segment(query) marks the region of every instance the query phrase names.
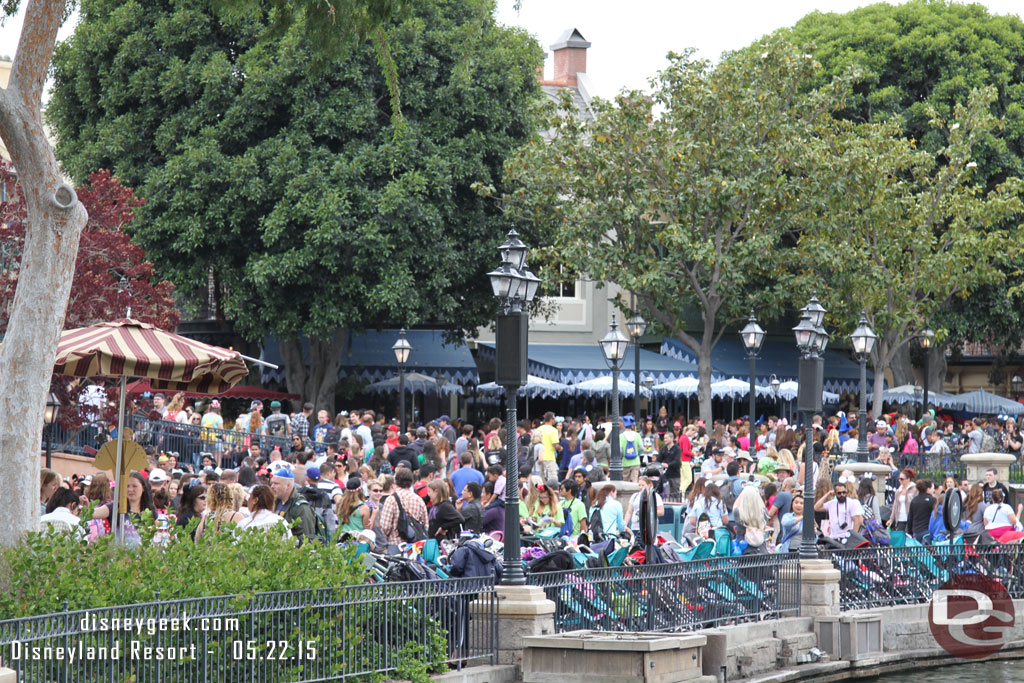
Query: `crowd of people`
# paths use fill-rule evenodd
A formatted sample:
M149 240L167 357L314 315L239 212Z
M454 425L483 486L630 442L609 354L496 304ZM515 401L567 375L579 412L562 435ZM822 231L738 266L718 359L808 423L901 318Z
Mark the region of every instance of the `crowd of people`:
M184 530L195 539L224 530L279 529L303 542L341 537L378 547L430 538L455 541L466 535L488 534L503 538L507 484L504 467L509 430L499 417L477 426L445 415L401 433L397 421L372 410L348 410L332 415L309 404L288 415L276 401L265 407L255 400L227 431L216 400L192 407L180 396L155 395L142 423L135 417L135 436L149 454L150 466L126 479L128 521L136 524L147 509L160 526ZM658 515L664 514L665 501L684 505L683 536L693 541L725 526L744 543L744 552L791 551L802 534L804 495L804 432L775 415L752 424L744 419L706 424L698 419L671 418L664 406L643 420L622 416L619 435L622 477L653 493ZM915 473L928 457L954 458L961 452L1005 451L1019 456L1023 440L1015 420L978 417L959 426L926 413L920 421L898 412L871 423L867 443L870 460L889 469L882 487L869 472L859 478L842 463L856 459L859 426L853 416L814 417L812 473L816 534L843 542L852 536L879 539L890 530L902 530L922 541L942 539L941 502L945 489L956 488L964 498L964 533L1009 541L1020 533L1021 509L1010 509L1007 489L990 471L983 482L920 479ZM520 469L518 515L523 535L628 535L639 530L640 493L619 500L619 489L610 483L612 426L608 419L562 418L551 413L516 424L512 435ZM42 521L93 539L111 532L114 487L105 473L62 479L45 469L41 481ZM167 450L176 423L195 423L202 431L194 455ZM79 524L79 513L89 506L91 519Z

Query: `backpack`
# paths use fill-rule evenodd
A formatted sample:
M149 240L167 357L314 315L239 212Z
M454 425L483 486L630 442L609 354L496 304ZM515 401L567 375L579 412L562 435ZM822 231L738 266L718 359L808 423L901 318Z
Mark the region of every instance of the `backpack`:
M637 448L637 439L635 438L632 440L625 438L625 448L622 457L622 461L638 459L639 455Z
M602 517L600 508L595 506L592 510L588 526L588 530L593 543L601 542L604 538L604 533Z
M280 437L286 436L288 423L288 419L285 415L273 414L266 419L265 423L268 435Z
M331 498L328 492L316 486L307 486L300 489L300 491L308 502L313 506L314 511L321 515L331 534L338 526Z
M329 545L332 541L332 534L328 529L324 519L310 503L307 499L303 497L297 500L295 505L310 505L314 516L314 536L320 540L325 545Z
M530 446L532 445L528 434L519 440L519 469L520 473L531 473L534 467L536 461L534 455L534 449Z
M570 505L562 507L564 519L563 523L559 531L559 536L568 536L572 534L574 528L574 524L572 516L572 503L568 504Z
M398 507L397 532L400 538L407 542L414 542L426 539L428 534L422 523L408 515L405 510L397 493L392 495Z
M727 510L731 513L737 496L735 492L735 487L734 485L737 479L727 479L721 488L721 499Z
M987 431L983 433L979 452L984 453L988 453L999 452L1000 450L997 446L995 438Z

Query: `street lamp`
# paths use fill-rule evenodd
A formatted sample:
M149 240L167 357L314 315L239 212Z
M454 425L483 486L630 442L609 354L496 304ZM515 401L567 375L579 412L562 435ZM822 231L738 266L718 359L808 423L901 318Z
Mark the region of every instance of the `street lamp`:
M646 330L648 324L646 320L642 317L634 304L633 316L627 321L626 326L627 331L633 341L634 351L634 383L635 387L634 402L634 412L637 419L640 419L640 365L639 342Z
M922 416L928 410L929 388L929 362L930 350L934 343L935 333L930 329L927 328L920 333L920 343L921 347L924 351L924 370L923 389Z
M399 367L399 408L400 434L406 434L406 421L405 398L404 388L405 386L405 367L413 348L406 338L406 332L404 328L400 330L399 337L392 347L394 353Z
M60 404L54 394L50 392L44 414L44 422L47 428L47 433L45 459L45 465L47 469L51 468L51 451L52 427L59 414Z
M618 378L619 370L629 344L627 337L619 330L613 314L610 328L608 332L599 342L606 360L612 371L612 422L610 438L611 447L610 470L610 479L614 481L622 481L622 462L619 438L619 405Z
M858 326L851 335L852 344L860 365L860 400L858 416L858 423L860 427L858 434L857 461L865 464L868 460L867 435L867 427L866 364L877 340L877 334L872 330L866 317L866 313L862 312Z
M1019 375L1015 375L1011 380L1011 389L1014 395L1015 400L1019 399L1021 394L1024 389L1024 380Z
M653 398L652 388L656 383L656 381L652 374L646 374L642 383L648 391L648 405L647 414L651 415L653 410L652 406Z
M527 382L528 354L528 317L523 309L533 300L541 281L529 269L526 263L527 249L514 229L508 232L505 242L498 248L502 263L495 270L488 273L494 294L498 300L501 310L497 317L496 334L496 383L505 389L507 411L506 430L506 495L504 533L504 569L502 585L524 585L526 581L521 558L519 515L519 473L516 405L516 392Z
M814 528L813 435L812 422L814 414L822 411L823 377L823 354L828 342L828 334L822 325L826 311L819 303L815 295L801 311L801 320L793 329L801 356L798 369L798 390L797 409L803 413L805 432L804 461L804 511L800 555L801 559L815 559L817 555L815 547Z
M740 333L742 341L746 349L750 367L749 374L749 420L752 431L756 415L756 395L755 376L757 355L764 341L765 331L759 326L752 308L747 323Z

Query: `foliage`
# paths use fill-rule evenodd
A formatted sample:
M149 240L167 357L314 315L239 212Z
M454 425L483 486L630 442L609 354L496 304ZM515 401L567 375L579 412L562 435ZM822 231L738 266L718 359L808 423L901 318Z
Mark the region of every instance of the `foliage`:
M389 93L370 43L333 63L326 73L313 72L314 51L297 25L273 45L257 40L269 20L267 9L227 22L217 19L202 0L129 2L86 0L77 33L55 53L55 89L47 116L59 132L58 154L75 177L102 159L149 200L132 226L133 235L189 297L214 273L226 315L253 340L271 332L286 340L305 334L330 338L339 328L355 330L432 320L454 329L472 330L492 316L493 302L486 277L508 224L495 206L469 189L474 182L499 182L502 159L534 130L526 109L538 91L534 76L542 57L539 48L524 32L495 25L489 0L422 1L407 18L387 25L403 99L406 133L396 141L387 105Z
M999 126L991 111L994 88L973 91L965 105L956 107L954 120L946 121L933 111L931 124L944 132L949 144L934 152L916 147L915 141L902 136L902 122L897 118L875 123L837 122L831 154L826 157L833 168L821 176L829 179L814 191L797 253L799 264L809 264L797 273L819 282L826 307L842 333L851 331L862 308L879 337L873 359L876 376L874 414L881 410L882 380L895 354L932 320L951 297L969 297L977 286L1000 282L999 264L1009 235L999 227L1019 218L1024 208L1020 198L1024 184L1012 178L988 193L973 182L976 165L972 153L979 139Z
M233 595L245 601L256 592L309 589L310 585L339 586L362 582L366 574L362 564L354 561L352 546L324 546L313 542L296 549L293 540L267 533L206 534L195 544L186 530L175 526L166 546L156 541L151 517L147 518L140 545L132 549L116 543L110 534L87 544L61 532L31 532L19 544L0 550L0 614L13 618L62 611L65 599L70 610L148 602L155 599L172 600L195 597Z
M71 293L65 317L65 330L125 317L125 311L130 305L133 318L166 329L175 329L179 316L172 297L174 287L170 282L157 280L153 264L146 260L145 250L130 241L124 230L133 220L135 210L146 202L136 197L133 189L124 185L106 169L89 174L88 181L75 191L89 214L80 242ZM0 183L4 184L9 200L0 205L0 244L4 245L2 270L0 276L0 333L5 332L9 318L7 312L12 302L20 271L19 267L27 217L22 186L17 183L9 163L0 166Z
M716 66L692 58L691 53L671 56L669 67L654 80L652 97L640 92L624 92L612 102L595 101L592 119L578 117L569 102L546 123L553 136L549 143L532 142L506 164L509 209L518 220L554 236L554 246L547 250L546 275L553 279L562 264L639 294L643 310L698 353L701 416L710 421L710 350L727 327L740 319L754 303L763 316L777 311L784 300L773 293L776 264L766 255L782 247L804 209L800 199L815 178L824 146L818 132L827 129L831 111L841 105L846 79L837 79L829 87L807 92L806 85L820 70L818 63L783 40L768 41L758 50L733 54ZM703 329L691 335L680 323L693 308L703 317Z
M814 12L779 34L800 45L806 45L822 64L821 81L855 66L863 73L841 115L853 121L878 123L898 114L904 136L935 155L950 143L946 128L932 125L933 113L945 120L952 119L956 105L965 103L971 90L990 86L996 90L989 109L1000 121L999 126L979 132L972 145L972 157L977 166L971 181L990 191L1008 178L1024 176L1024 24L1016 15L996 16L981 5L914 0L898 5L878 3L843 14ZM953 296L934 311L927 324L947 331L946 343L955 348L967 340L981 342L1005 351L1017 348L1024 337L1024 292L1014 288L1024 265L1023 255L1012 253L1019 241L1011 240L1004 245L991 244L997 250L999 278L980 285L971 296Z

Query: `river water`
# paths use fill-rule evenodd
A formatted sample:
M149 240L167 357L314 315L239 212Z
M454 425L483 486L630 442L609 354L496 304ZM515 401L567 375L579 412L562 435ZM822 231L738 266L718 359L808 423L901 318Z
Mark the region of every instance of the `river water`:
M898 681L902 683L936 683L936 681L973 681L979 683L1024 683L1024 662L1018 661L990 661L921 670L913 673L903 672L894 673L879 677L878 681L889 683Z

